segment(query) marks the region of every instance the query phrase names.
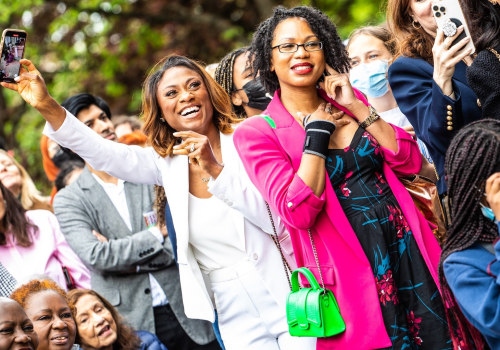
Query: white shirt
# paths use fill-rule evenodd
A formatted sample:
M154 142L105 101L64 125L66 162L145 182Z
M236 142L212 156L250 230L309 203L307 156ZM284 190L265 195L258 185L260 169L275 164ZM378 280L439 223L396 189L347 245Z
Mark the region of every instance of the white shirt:
M202 272L206 274L214 270L230 266L248 257L246 252L238 248L237 242L240 240L235 225L231 220L233 216L231 212L233 209L215 196L206 199L198 198L189 193L189 221L190 233L189 242L193 250L194 256L198 263Z
M96 174L92 173L92 175L103 188L115 207L128 228L132 231L132 227L124 187L124 181L119 178L117 184L103 182ZM152 303L152 307L166 305L168 302L166 295L158 282L151 273L148 273L151 287ZM153 234L157 239L158 239L157 235ZM163 242L163 238L159 241Z
M396 126L400 127L411 126L411 124L405 115L400 111L399 107L398 107L382 112L378 112L378 113L383 120Z

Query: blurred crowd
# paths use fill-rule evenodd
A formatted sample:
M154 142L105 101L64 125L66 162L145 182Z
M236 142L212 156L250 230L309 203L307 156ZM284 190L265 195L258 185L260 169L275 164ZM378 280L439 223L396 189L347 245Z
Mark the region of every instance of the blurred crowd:
M439 5L429 0L388 0L385 25L358 28L343 42L329 17L313 7L278 7L257 28L249 45L232 51L216 63L205 66L187 56L171 55L158 62L143 83L141 116L113 115L107 101L84 91L59 102L52 98L40 72L27 57L15 82L1 82L2 87L15 91L47 121L39 144L45 173L54 186L49 196L42 195L15 153L0 142L0 349L66 350L285 349L500 349L500 223L500 3L496 0L443 0ZM302 288L322 288L333 294L344 328L331 336L294 336L318 325L313 311L291 312L290 296L297 290L296 268L307 268L311 275L300 280ZM455 13L461 7L465 21L439 21L438 13Z

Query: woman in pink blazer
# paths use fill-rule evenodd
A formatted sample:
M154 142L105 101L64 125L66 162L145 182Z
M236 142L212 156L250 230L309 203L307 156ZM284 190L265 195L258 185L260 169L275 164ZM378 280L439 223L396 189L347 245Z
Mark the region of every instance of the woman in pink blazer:
M417 144L407 132L383 121L360 93L351 88L347 74L349 61L335 27L322 12L308 7L284 8L279 6L272 16L261 24L254 36L251 50L254 72L258 72L268 91L275 91L274 97L263 116L251 117L238 127L234 136L236 147L251 179L275 212L279 213L290 232L298 266L307 266L320 281L308 230L312 233L326 287L332 290L339 304L341 314L346 324L345 332L329 338L318 338L318 349L442 349L450 347L448 331L438 285L437 271L440 249L427 222L417 209L398 177L418 173L421 168L421 158Z
M44 276L51 279L64 289L68 287L63 267L71 277L75 288L90 288L90 272L70 247L66 241L61 231L55 215L46 210L33 210L25 211L21 204L7 188L0 181L0 262L7 270L20 284L25 283L34 277Z

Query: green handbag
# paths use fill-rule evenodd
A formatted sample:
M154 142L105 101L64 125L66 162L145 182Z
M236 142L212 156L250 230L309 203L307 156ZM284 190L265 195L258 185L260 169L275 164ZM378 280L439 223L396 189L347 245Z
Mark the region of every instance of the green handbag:
M286 308L287 321L290 335L301 337L329 337L345 331L345 323L342 317L337 303L332 291L325 288L322 274L311 230L308 230L310 240L321 280L322 287L320 287L315 277L311 271L305 267L300 267L292 273L291 282L288 273L291 270L282 252L280 242L269 205L266 201L267 209L274 232L274 241L280 253L286 275L291 291L287 297ZM298 276L301 272L307 279L312 288L300 288Z
M329 337L345 331L345 324L340 314L338 305L332 291L320 287L316 279L311 271L305 267L301 267L294 271L291 278L292 290L287 299L286 308L287 320L289 327L289 332L292 336L305 337ZM303 274L307 279L311 287L309 288L300 288L298 277L299 273Z

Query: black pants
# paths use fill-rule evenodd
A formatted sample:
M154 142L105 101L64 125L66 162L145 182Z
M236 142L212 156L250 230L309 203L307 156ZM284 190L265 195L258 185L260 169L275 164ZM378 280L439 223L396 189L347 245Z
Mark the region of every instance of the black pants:
M162 306L154 307L155 328L156 334L162 343L166 346L168 350L219 350L221 349L216 340L204 345L200 345L194 342L184 330L176 318L169 304Z

